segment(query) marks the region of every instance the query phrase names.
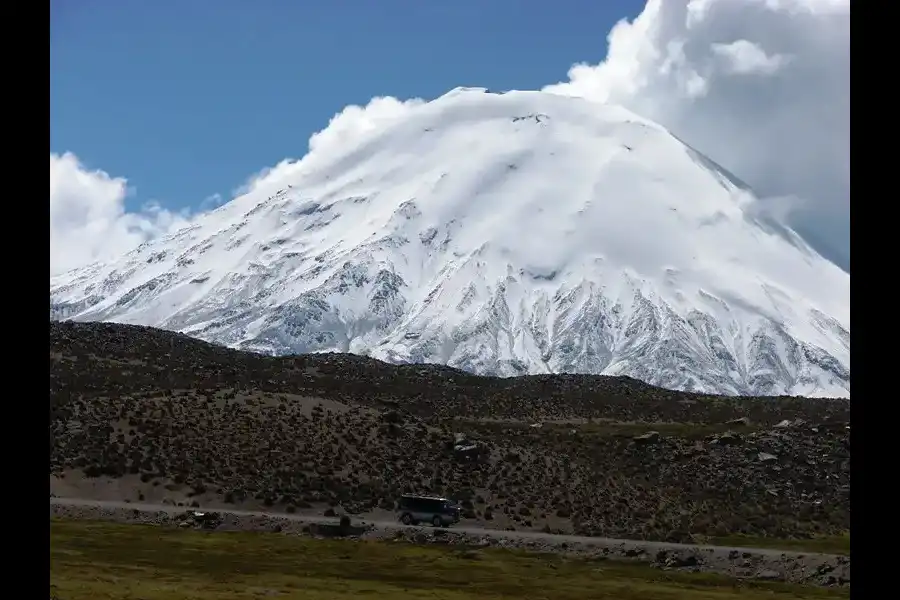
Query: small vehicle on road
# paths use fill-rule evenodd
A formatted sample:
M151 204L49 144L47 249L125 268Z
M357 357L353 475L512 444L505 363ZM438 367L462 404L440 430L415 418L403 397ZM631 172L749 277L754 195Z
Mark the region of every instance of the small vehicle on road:
M430 523L436 527L447 527L460 521L460 508L448 498L439 497L412 495L402 495L397 503L397 512L400 522L406 525L414 525L420 523Z

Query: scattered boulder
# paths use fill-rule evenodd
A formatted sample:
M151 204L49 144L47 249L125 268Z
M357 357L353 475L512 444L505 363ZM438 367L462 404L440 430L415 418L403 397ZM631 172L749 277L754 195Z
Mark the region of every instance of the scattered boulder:
M373 528L372 524L366 525L353 525L348 515L342 515L339 524L327 523L316 523L310 525L310 534L323 537L356 537L362 535Z
M759 461L765 464L770 464L774 463L778 461L778 457L772 454L764 452L759 452L757 457Z
M755 575L757 579L773 581L780 581L784 579L781 573L777 571L769 569L761 570Z
M217 512L186 511L175 516L175 520L179 522L178 526L184 528L199 528L211 530L219 527L223 521L223 516Z
M665 566L672 568L678 568L695 567L699 565L699 561L698 557L692 554L689 554L685 556L673 555L667 558L665 562Z
M735 445L741 443L742 437L738 433L729 431L714 437L711 441L711 443L724 446L731 445Z
M633 437L633 441L638 444L653 444L657 443L661 440L661 436L659 432L655 431L649 431L647 433Z
M403 420L402 416L398 411L394 410L388 410L382 414L381 418L383 422L390 424L400 424Z
M480 451L480 447L478 443L469 439L463 433L456 433L453 444L453 451L457 458L471 458L477 456Z

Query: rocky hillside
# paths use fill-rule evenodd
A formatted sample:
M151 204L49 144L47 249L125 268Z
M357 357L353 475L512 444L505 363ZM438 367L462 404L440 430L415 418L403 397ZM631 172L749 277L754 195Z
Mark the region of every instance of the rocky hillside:
M219 503L293 511L336 509L358 514L390 510L398 493L415 491L449 495L461 501L469 520L489 527L569 531L585 534L679 541L739 533L779 536L805 536L849 530L849 399L714 397L664 390L624 377L558 375L509 378L479 377L443 366L396 366L353 355L329 354L277 358L235 351L160 330L124 325L50 322L50 485L69 494L104 494L132 500Z

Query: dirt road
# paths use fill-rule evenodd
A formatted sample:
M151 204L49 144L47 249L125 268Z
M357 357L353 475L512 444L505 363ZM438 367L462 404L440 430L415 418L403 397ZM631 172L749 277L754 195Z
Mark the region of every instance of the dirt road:
M444 529L403 525L395 520L354 518L354 524L361 525L361 537L370 539L403 538L414 543L441 543L520 548L534 551L571 554L588 557L629 559L646 562L659 567L723 573L737 577L810 583L821 585L850 585L850 557L768 549L699 545L552 534L532 531L507 531L462 525ZM311 514L295 514L240 510L226 507L204 506L201 510L164 504L152 504L72 498L50 497L51 516L187 526L180 515L191 510L220 513L227 529L281 531L287 533L299 533L315 525L337 525L340 519Z
M454 526L452 532L474 535L488 535L494 538L517 540L533 540L545 542L550 545L573 544L611 548L618 547L624 550L644 550L649 552L668 551L694 551L709 554L720 553L727 555L731 553L749 554L782 558L787 557L802 558L809 555L809 553L770 549L714 546L642 541L608 538L553 534L530 531L505 531L478 527ZM142 512L164 512L170 514L182 513L189 509L168 505L147 504L67 498L50 498L51 505L84 506L113 509L138 510ZM204 506L203 511L217 511L239 516L272 518L304 523L338 523L338 519L306 514L271 513L252 511L245 511L222 507ZM361 519L362 522L384 530L406 529L419 530L422 526L408 526L395 521L384 521ZM832 557L823 553L822 557Z

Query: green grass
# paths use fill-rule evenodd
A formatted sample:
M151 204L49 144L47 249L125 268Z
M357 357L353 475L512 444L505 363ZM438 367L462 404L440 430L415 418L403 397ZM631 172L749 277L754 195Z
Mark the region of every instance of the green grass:
M790 551L844 555L850 555L850 534L848 532L842 535L824 536L807 539L785 539L737 535L711 538L704 542L713 545L777 549Z
M497 549L472 550L455 547L417 546L399 542L326 541L267 533L203 532L160 527L97 522L51 520L51 593L61 600L102 600L111 598L154 600L181 598L212 600L263 598L290 598L308 600L342 600L346 598L460 600L477 598L510 599L680 600L849 598L849 591L763 582L740 582L717 575L665 572L637 564L571 559L555 555L541 555Z

